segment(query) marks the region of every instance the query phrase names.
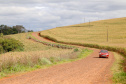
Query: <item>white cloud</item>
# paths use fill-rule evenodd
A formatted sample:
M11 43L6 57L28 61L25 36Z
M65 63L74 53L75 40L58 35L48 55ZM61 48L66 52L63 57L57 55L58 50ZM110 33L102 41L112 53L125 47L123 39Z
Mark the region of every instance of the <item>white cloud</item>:
M17 25L24 25L26 28L35 30L35 31L47 29L52 28L59 26L63 26L67 25L78 24L84 22L84 17L86 22L91 21L102 19L116 18L121 17L126 17L126 1L122 0L100 0L68 0L28 0L0 0L0 22L1 24L5 24L10 26Z
M34 8L39 9L46 9L46 7L35 6L37 7Z

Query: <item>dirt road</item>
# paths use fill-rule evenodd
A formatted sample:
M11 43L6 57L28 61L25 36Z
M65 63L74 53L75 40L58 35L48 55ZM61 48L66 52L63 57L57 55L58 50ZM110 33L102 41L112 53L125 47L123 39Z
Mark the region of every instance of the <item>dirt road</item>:
M42 69L27 73L19 76L15 76L10 78L2 79L0 80L0 84L112 84L111 78L112 76L110 69L114 61L114 57L112 52L110 52L110 56L107 60L107 58L98 58L98 54L99 50L97 49L93 49L94 51L91 55L84 59L76 61L71 63L67 63L59 65L53 66L47 69ZM37 36L37 33L34 33L32 34L40 40L43 40L41 37ZM46 40L44 38L45 41L48 41Z

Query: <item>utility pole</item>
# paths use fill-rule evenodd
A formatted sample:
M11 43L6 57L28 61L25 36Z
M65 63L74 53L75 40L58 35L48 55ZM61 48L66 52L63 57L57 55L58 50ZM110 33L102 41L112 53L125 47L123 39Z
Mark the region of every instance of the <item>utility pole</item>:
M108 41L108 27L107 29L107 43Z

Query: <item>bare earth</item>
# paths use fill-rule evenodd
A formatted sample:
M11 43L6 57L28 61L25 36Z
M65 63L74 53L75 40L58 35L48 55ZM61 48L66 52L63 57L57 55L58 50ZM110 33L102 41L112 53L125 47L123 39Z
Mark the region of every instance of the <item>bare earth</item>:
M94 51L91 55L84 59L69 63L62 64L53 66L46 69L42 69L34 71L24 74L17 76L13 76L8 78L4 78L0 80L0 84L112 84L111 78L112 76L112 74L110 70L112 65L114 61L114 57L112 52L110 52L110 57L108 58L98 58L98 54L99 50L97 49L93 49ZM33 33L34 36L40 40L48 41L46 39L42 39L44 38L38 36L37 33Z

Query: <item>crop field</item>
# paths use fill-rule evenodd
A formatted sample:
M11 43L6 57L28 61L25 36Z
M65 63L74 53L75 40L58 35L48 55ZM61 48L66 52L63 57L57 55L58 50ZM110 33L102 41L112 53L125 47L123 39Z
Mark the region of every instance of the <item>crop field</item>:
M31 51L40 51L41 49L41 51L50 49L51 50L52 49L53 50L58 48L54 48L43 45L41 43L37 43L28 39L27 40L28 33L20 33L22 34L9 35L7 35L13 38L18 40L24 44L24 51L28 51L26 52Z
M41 35L49 36L56 39L57 40L63 42L68 42L81 43L96 44L105 46L120 47L126 48L126 18L118 18L114 19L104 20L99 21L95 21L93 22L80 24L67 26L54 28L49 30L41 31Z
M27 39L27 35L29 34L26 33L21 33L23 34L8 35L8 36L17 40L18 40L23 43L24 47L24 51L16 52L10 52L3 54L0 55L2 58L2 56L6 57L6 55L9 56L14 56L19 57L26 56L30 55L28 56L37 56L35 57L39 56L48 57L52 57L57 56L63 53L66 54L67 54L73 51L74 50L66 49L62 49L49 46L44 45L41 43L36 42L32 40Z
M48 64L52 64L54 62L59 61L65 59L69 59L69 58L71 59L75 57L76 59L79 52L74 52L74 50L72 49L65 49L57 48L49 46L44 45L41 43L36 42L32 40L27 39L27 35L28 35L27 33L23 33L21 34L9 35L6 37L10 37L15 39L18 40L23 43L24 47L24 51L7 52L7 53L0 54L0 77L6 76L6 74L11 73L19 72L23 71L27 71L27 69L29 70L29 67L37 67L35 66L40 67L42 65ZM31 69L33 68L30 68Z

